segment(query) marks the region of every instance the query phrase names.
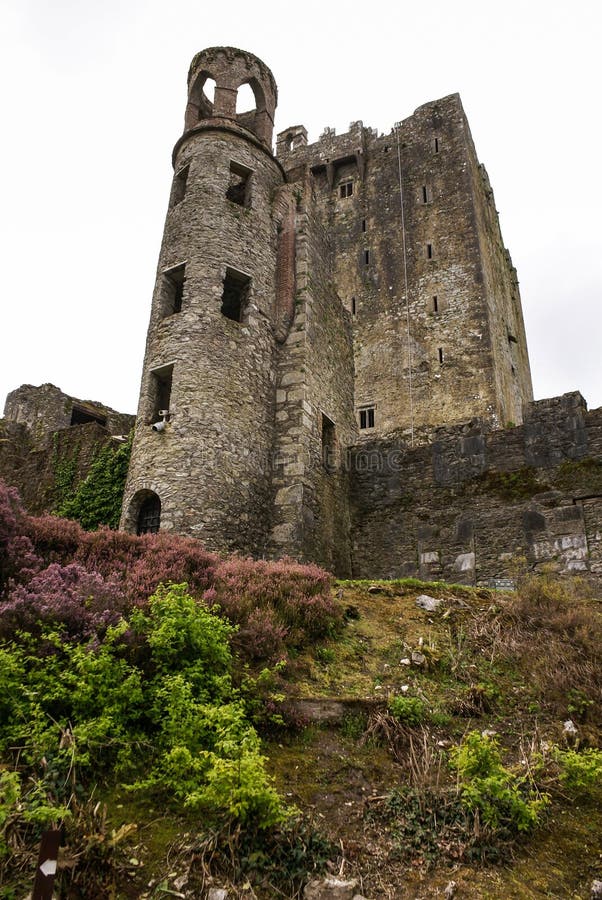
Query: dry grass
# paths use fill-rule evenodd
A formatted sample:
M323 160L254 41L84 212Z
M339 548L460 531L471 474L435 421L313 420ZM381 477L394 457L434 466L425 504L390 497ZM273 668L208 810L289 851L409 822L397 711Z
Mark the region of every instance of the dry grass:
M590 597L588 587L580 581L562 581L546 576L525 580L516 594L508 597L496 608L492 608L487 616L473 619L468 625L471 641L482 646L492 660L510 660L527 674L531 689L554 714L584 720L600 717L602 696L602 606Z

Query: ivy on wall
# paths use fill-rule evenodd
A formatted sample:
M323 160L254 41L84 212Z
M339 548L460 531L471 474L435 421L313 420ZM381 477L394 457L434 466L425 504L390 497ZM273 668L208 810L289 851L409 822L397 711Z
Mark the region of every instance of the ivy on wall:
M59 433L55 432L53 436L53 458L52 467L54 475L53 495L55 499L55 503L57 507L61 506L72 494L78 470L78 462L80 450L80 444L78 443L71 447L68 455L63 455L59 447Z
M77 487L73 495L59 503L56 509L57 515L78 521L84 529L91 531L102 525L106 525L115 530L119 523L123 495L130 457L132 434L127 441L115 447L113 443L107 444L101 449L91 466L88 475Z

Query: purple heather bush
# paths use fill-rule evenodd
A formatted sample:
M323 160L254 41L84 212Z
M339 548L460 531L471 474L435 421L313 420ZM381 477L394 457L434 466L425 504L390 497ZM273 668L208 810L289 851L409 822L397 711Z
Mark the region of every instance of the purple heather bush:
M74 562L62 567L59 563L52 563L31 578L27 584L16 585L9 593L7 599L0 603L0 637L9 638L18 630L36 633L42 625L62 627L62 634L67 639L81 640L103 634L108 626L117 623L125 611L123 591L117 583L106 580L96 572L90 572Z
M40 568L41 562L34 551L33 543L24 532L24 528L26 517L22 507L18 492L13 488L0 481L0 597L5 586L21 580L26 580Z
M314 565L301 565L288 558L278 562L256 561L238 557L223 559L205 550L197 540L165 533L137 536L104 528L91 532L84 531L77 523L53 516L30 517L24 513L17 492L0 482L0 636L6 637L18 630L34 630L44 623L62 628L66 637L75 641L102 634L106 627L137 608L143 608L160 583L187 583L189 594L217 607L239 629L233 639L240 654L250 661L273 661L285 655L286 649L326 635L341 622L341 610L331 596L331 575Z

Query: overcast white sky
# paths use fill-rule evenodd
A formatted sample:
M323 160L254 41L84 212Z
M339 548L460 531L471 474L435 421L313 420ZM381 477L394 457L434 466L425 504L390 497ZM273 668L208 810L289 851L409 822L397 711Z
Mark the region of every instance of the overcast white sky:
M328 125L343 133L354 119L385 132L423 103L459 90L469 119L479 158L489 171L505 240L519 274L536 399L580 389L591 408L602 405L601 353L602 298L600 57L602 44L600 0L503 0L429 0L425 2L267 2L162 0L3 0L0 16L0 76L2 83L0 162L0 236L3 264L1 323L0 409L6 393L23 383L52 382L77 397L102 401L122 411L135 412L151 296L171 179L170 151L182 131L188 64L196 51L213 45L232 45L255 52L272 69L279 88L276 131L302 122L313 142Z

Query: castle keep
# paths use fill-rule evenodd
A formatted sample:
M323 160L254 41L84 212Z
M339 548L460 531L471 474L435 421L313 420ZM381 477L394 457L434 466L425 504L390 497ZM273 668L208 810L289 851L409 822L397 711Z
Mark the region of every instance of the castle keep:
M355 121L342 136L328 129L311 145L301 124L279 132L273 154L273 128L278 89L270 70L251 53L221 46L198 53L190 66L184 130L173 151L174 174L154 290L130 468L123 504L121 528L136 532L171 530L196 536L210 549L316 561L342 576L441 578L475 584L510 576L520 555L535 569L551 562L557 571L602 576L602 409L589 412L580 393L534 402L516 272L501 237L492 191L484 168L479 164L458 94L427 103L383 136ZM58 474L76 456L82 478L98 446L126 428L127 419L98 404L83 404L50 386L24 386L9 396L0 429L0 475L20 487L31 510L52 509ZM237 96L244 85L250 86L256 105L242 112Z
M315 560L342 575L421 575L469 580L503 575L514 552L521 549L539 558L562 557L567 568L585 568L589 550L583 509L559 491L549 497L550 479L540 479L537 470L590 456L589 435L598 440L580 394L534 405L516 271L502 240L491 187L477 157L458 94L428 103L383 136L355 121L342 136L329 129L311 145L301 124L280 132L272 153L272 132L278 91L271 71L251 53L218 46L198 53L190 66L184 131L173 151L174 175L152 305L132 459L121 523L128 530L171 529L199 537L210 549ZM516 496L496 494L487 478L492 472L515 472ZM256 109L237 112L237 94L242 85L251 85ZM558 442L550 447L550 430L560 432ZM487 565L480 571L478 542ZM516 510L509 521L504 501ZM548 511L570 503L562 514ZM215 82L213 100L206 87Z

